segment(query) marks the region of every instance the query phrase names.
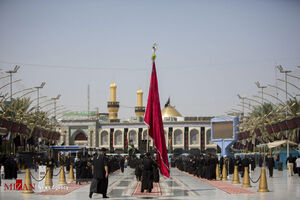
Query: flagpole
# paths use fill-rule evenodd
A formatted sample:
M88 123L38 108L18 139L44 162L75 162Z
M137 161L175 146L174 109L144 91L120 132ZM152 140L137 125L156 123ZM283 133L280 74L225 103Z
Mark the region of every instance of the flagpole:
M147 128L147 154L149 151L149 125Z
M170 172L168 158L164 133L163 123L159 98L158 84L155 63L155 59L156 57L155 52L157 47L155 43L152 48L154 52L152 56L152 70L148 98L144 121L147 126L148 130L147 139L147 151L150 152L149 144L150 140L150 136L153 141L153 147L156 151L157 161L160 171L165 177L170 178Z
M157 49L157 45L155 42L152 47L153 53L152 57L153 63L156 57L155 53ZM147 128L147 152L149 152L149 125Z

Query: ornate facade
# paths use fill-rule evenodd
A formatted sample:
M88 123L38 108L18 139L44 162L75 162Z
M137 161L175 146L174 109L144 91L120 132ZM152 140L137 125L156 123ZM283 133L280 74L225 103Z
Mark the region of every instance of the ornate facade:
M119 103L116 99L116 91L117 85L114 83L110 85L110 101L107 103L109 114L102 114L96 113L97 117L93 118L89 114L85 116L81 115L81 118L76 117L63 118L61 121L61 138L60 142L62 145L87 147L92 148L100 148L104 147L108 149L112 152L115 151L128 152L129 147L132 146L140 150L145 147L145 142L147 139L147 128L143 120L145 109L143 105L143 93L140 88L137 92L137 105L135 108L136 117L131 119L133 120L121 122L118 118ZM170 105L170 98L162 110L162 114L164 125L164 131L167 148L170 151L177 149L181 149L185 150L196 149L205 150L205 146L209 143L210 127L210 119L213 117L184 117L177 111L175 107ZM151 147L153 145L153 141L149 137L150 145Z
M61 144L73 146L74 145L93 148L100 148L104 147L113 151L118 150L127 152L130 145L132 145L136 148L141 148L143 141L147 139L147 126L142 122L135 122L103 123L97 120L62 120L61 137ZM207 119L196 121L178 121L164 122L164 129L166 145L168 150L181 149L185 150L196 149L204 150L205 146L208 142L210 133L210 119L206 118ZM153 145L150 137L150 146Z

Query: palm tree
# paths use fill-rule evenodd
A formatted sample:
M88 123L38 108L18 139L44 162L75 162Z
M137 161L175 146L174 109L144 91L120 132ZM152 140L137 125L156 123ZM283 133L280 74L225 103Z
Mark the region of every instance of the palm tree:
M296 98L291 99L293 98L291 98L287 101L287 105L289 108L290 114L294 117L295 117L300 114L300 105L299 100L298 102Z
M31 98L17 98L12 100L10 104L3 103L2 101L0 106L1 110L0 113L5 117L10 117L8 118L16 119L17 116L23 116L23 114L27 113L32 111L32 107L31 109L30 106L32 102L30 99Z
M262 110L264 114L268 114L274 112L275 108L274 104L270 103L264 103L263 105L255 106L253 111L250 114L251 117L261 117L262 115Z

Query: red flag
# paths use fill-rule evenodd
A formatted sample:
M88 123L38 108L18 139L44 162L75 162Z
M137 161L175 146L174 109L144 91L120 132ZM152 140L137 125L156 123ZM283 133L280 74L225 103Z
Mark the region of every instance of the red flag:
M165 139L162 119L160 103L159 96L157 78L156 70L155 65L155 61L153 61L153 65L150 85L147 105L144 122L149 126L149 135L153 138L154 144L156 148L157 162L159 166L161 174L169 178L170 175L167 151Z

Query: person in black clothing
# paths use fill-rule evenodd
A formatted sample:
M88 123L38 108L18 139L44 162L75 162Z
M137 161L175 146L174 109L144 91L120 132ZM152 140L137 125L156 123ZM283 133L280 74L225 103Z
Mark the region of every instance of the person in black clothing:
M244 175L245 170L244 172L246 166L247 168L248 166L248 173L249 171L249 164L250 164L249 160L247 156L245 156L245 158L241 161L242 165L242 173L241 177L245 176Z
M295 162L297 158L293 156L292 158L293 162L293 171L295 175L297 172L297 170Z
M81 184L81 165L82 163L80 158L77 158L79 159L75 162L76 176L76 184L82 185Z
M256 166L254 157L250 157L250 158L249 162L250 160L251 170L254 171Z
M259 159L259 167L262 167L263 163L263 156L260 156Z
M144 157L144 155L142 155L141 154L140 159L137 160L137 163L135 169L135 173L137 181L141 181L142 171L142 160Z
M65 159L65 163L64 164L66 168L66 171L69 172L71 163L71 159L69 154Z
M210 155L207 155L204 162L205 167L204 168L204 178L209 180L210 178L210 164L209 159L210 161Z
M85 157L83 157L81 161L80 170L80 182L87 182L88 169L88 165L87 162L88 164L88 159Z
M90 158L89 160L88 158L86 169L87 174L86 175L86 182L90 181L93 177L92 168L92 164L93 160Z
M14 157L11 157L11 164L12 170L11 168L12 173L12 177L13 179L17 179L18 166L16 161Z
M219 166L220 170L220 174L222 174L222 172L224 161L224 157L222 156L220 157Z
M274 158L270 155L269 154L266 160L266 164L269 170L269 176L272 177L273 177L273 169L275 165Z
M17 179L17 173L18 169L17 164L13 157L14 156L9 156L6 160L5 158L3 165L4 165L5 179Z
M153 168L154 162L151 157L150 153L148 152L142 162L142 169L143 167L142 174L142 180L141 191L143 194L144 190L147 190L149 192L151 192L153 187Z
M230 157L229 162L229 174L233 174L234 172L234 161L235 163L234 158Z
M106 150L105 148L101 148L100 153L94 157L92 167L93 178L90 188L89 198L92 198L93 193L101 193L103 196L103 198L108 198L107 194L108 180L108 173L109 175L108 168L108 160L105 154Z
M241 175L242 177L243 175L243 166L241 160L242 159L238 156L237 156L234 163L235 166L238 166L238 171Z
M124 165L125 159L122 157L121 157L119 162L120 168L122 173L124 173Z
M153 169L153 181L157 183L159 182L159 170L157 162L154 162Z
M291 154L290 154L286 161L287 166L289 174L289 176L293 176L293 170L294 160Z
M210 178L211 180L215 180L216 178L216 165L217 163L215 155L212 155L209 162L210 172Z

